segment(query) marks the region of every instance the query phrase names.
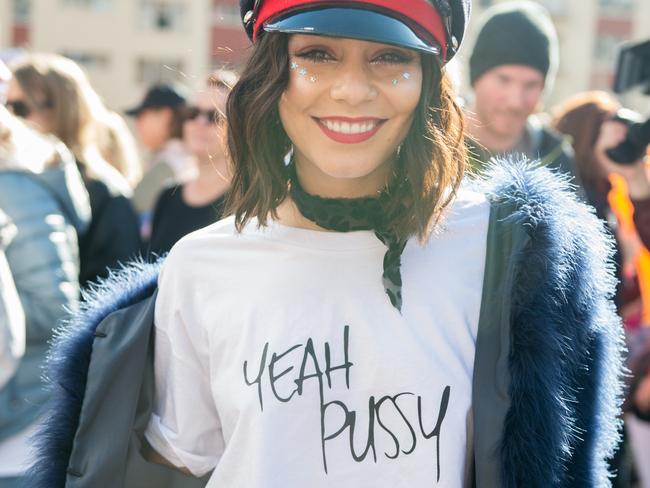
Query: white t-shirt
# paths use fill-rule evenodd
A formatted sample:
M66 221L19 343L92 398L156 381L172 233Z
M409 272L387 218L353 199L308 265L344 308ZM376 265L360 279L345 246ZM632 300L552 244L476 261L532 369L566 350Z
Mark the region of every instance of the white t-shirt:
M382 263L386 247L369 231L341 233L304 230L273 223L260 229L253 222L237 235L231 217L192 234L176 244L163 266L155 314L155 345L156 401L146 436L152 447L176 466L184 466L197 476L213 471L208 487L250 488L273 487L421 487L459 488L463 486L471 443L471 402L473 365L483 280L489 205L483 195L462 191L448 211L441 228L424 248L415 240L408 243L402 256L403 302L402 315L391 305L382 285Z

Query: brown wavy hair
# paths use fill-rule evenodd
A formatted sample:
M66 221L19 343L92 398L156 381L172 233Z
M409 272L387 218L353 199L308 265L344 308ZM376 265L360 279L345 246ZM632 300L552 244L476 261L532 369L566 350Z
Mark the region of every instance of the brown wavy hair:
M288 36L281 33L265 33L253 48L252 54L227 102L228 148L234 167L228 210L235 215L236 226L240 231L250 219L256 217L261 225L265 225L269 216L277 217L276 207L288 196L288 176L284 160L291 147L291 143L281 124L278 109L278 101L288 85L289 71ZM463 176L466 159L466 148L464 142L464 120L462 112L455 100L450 81L442 71L438 58L422 54L423 83L421 96L411 126L400 151L397 166L406 183L395 193L387 210L389 217L388 229L405 238L414 235L425 241L432 227L438 220L443 210L453 198Z

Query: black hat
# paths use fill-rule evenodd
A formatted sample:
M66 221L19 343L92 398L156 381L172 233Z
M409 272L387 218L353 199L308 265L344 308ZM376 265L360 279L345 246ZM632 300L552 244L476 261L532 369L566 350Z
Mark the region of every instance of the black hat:
M537 3L517 1L494 6L486 11L470 59L470 78L472 85L482 75L493 68L501 65L512 64L529 66L541 72L548 82L554 77L558 60L558 44L556 32L547 10Z
M254 43L261 31L312 34L360 39L396 45L439 55L446 63L455 55L462 41L471 8L471 0L396 0L240 0L241 17L248 36Z
M137 106L125 111L126 115L137 116L143 111L150 108L175 107L185 105L187 98L183 88L177 85L167 84L156 84L149 89L141 103Z

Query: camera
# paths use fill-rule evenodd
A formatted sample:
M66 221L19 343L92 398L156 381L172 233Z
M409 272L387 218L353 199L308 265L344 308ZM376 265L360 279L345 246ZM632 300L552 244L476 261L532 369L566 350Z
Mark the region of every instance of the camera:
M639 43L627 45L622 48L619 54L614 86L614 93L623 93L634 88L641 88L646 95L650 95L650 40ZM607 151L608 157L618 164L627 165L633 164L645 155L647 147L650 143L650 119L641 122L631 111L622 110L613 118L626 124L628 128L627 138L618 146Z

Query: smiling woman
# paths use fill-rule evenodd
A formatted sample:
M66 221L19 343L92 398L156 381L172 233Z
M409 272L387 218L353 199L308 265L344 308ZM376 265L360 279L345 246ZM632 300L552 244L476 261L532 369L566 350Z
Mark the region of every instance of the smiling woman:
M294 145L294 160L301 177L302 184L308 191L325 196L339 197L373 196L390 181L397 159L397 147L404 139L411 125L414 113L419 101L422 83L422 69L419 55L408 50L381 44L354 40L295 34L291 37L287 46L292 66L288 85L279 102L279 113L285 132ZM400 71L414 74L409 84L395 85L391 81L400 76ZM336 191L337 181L342 178L347 178L348 196Z
M339 197L376 196L398 172L405 183L399 187L402 198L392 199L387 205L400 207L388 210L394 217L388 225L403 237L416 232L423 240L450 197L449 189L456 188L460 182L465 160L462 117L438 58L399 46L342 38L296 34L289 38L286 34L270 32L260 38L259 45L229 100L229 144L232 157L236 161L245 156L252 164L235 166L231 205L239 226L254 216L264 224L270 211L279 211L281 216L295 215L288 193L286 168L277 164L291 148L301 183L308 191L322 196Z
M209 479L207 487L358 487L435 486L439 488L608 486L605 459L615 443L620 385L620 331L609 298L615 286L607 264L610 248L597 221L548 170L513 163L474 188L461 183L465 159L463 122L444 69L461 44L470 0L373 0L333 2L329 0L242 0L242 20L254 44L252 55L227 100L228 148L233 174L228 206L232 215L178 241L162 265L129 274L110 289L127 286L131 307L86 326L95 331L86 394L79 420L64 476L93 487L138 486L130 459L140 451L124 447L144 443L146 459ZM92 443L103 430L102 417L114 427L101 444L102 456L93 455ZM103 372L110 363L111 381L92 371L94 361ZM131 352L119 354L108 346L114 339ZM125 344L117 331L140 337ZM147 277L143 285L131 285L134 275ZM96 299L125 295L105 290ZM124 356L132 357L140 367L127 367Z

